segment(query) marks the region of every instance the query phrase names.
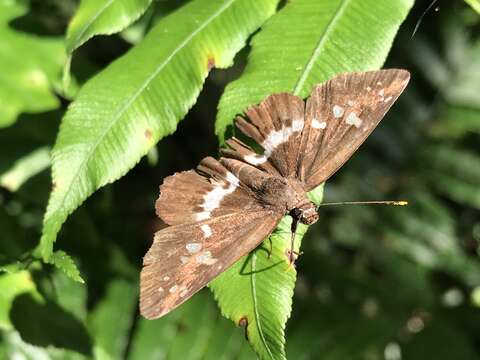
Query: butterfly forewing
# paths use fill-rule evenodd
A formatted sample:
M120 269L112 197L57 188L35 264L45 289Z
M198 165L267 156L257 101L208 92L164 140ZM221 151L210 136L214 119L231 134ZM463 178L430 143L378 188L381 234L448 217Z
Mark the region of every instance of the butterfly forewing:
M242 256L251 251L273 231L283 214L259 208L254 211L244 210L191 224L171 226L156 233L153 244L144 259L141 275L140 309L143 316L150 319L157 318L170 311L185 301L202 288L211 280L230 266Z
M403 91L409 81L409 73L404 70L393 69L359 73L351 73L340 75L323 84L316 86L306 104L306 115L305 124L302 135L302 143L297 165L298 178L306 184L306 191L310 190L326 180L342 166L365 140L378 124L392 105Z

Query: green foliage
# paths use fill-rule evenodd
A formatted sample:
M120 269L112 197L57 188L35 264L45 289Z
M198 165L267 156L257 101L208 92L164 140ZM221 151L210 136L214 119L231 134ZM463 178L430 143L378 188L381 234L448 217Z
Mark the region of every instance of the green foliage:
M249 106L259 102L271 93L278 92L290 92L303 97L307 96L314 85L324 81L336 74L344 72L378 69L384 62L398 28L413 4L412 0L399 0L386 2L358 0L345 1L341 0L315 1L305 0L298 0L290 3L266 24L265 29L253 39L247 67L240 78L228 85L220 101L216 124L216 133L223 142L226 128L231 124L236 114L240 113ZM292 31L284 32L286 22Z
M229 0L221 1L197 0L186 5L176 12L160 21L145 38L127 54L108 67L83 87L65 116L52 155L52 175L54 185L45 217L41 245L42 256L47 259L51 256L54 242L62 223L83 201L97 189L119 178L135 165L161 138L175 131L177 124L193 104L211 67L225 68L231 65L234 55L245 43L246 38L274 11L277 0L261 2L246 0ZM243 14L235 18L233 14Z
M67 34L67 24L85 33L81 43L94 35L120 31L144 12L150 2L116 0L94 19L93 13L109 2L82 2L75 13L75 0L15 1L0 0L0 54L0 93L0 118L15 104L0 134L0 358L51 359L275 359L479 359L478 334L480 299L479 137L480 119L478 40L474 36L480 20L477 13L462 2L439 4L439 12L427 11L412 39L411 34L426 6L419 3L396 34L412 3L408 1L323 1L171 0L154 2L138 21L118 35L94 39L76 52L72 72L81 89L71 105L53 95L64 58L58 34ZM337 72L380 67L389 51L386 67L406 67L412 74L411 84L376 131L349 162L325 186L325 202L357 200L406 199L411 205L403 207L361 206L320 208L320 221L307 232L304 226L298 230L296 247L305 251L288 271L285 253L290 244L289 216L272 235L272 255L269 240L209 284L214 296L204 290L160 320L149 321L138 315L138 274L153 233L162 226L152 210L162 177L194 167L203 156L217 154L216 132L222 141L235 113L273 91L293 91L304 97L311 86ZM41 246L42 220L51 187L47 149L54 148L54 185ZM42 70L49 86L19 81L28 69ZM65 218L95 191L94 195L72 215L58 235ZM309 195L317 204L322 201L323 189ZM134 6L124 18L114 9L126 10L125 4ZM208 71L213 58L217 67L230 69ZM252 35L251 46L239 51Z
M480 13L480 1L478 0L464 0L478 13Z
M94 351L95 358L103 360L122 358L126 348L128 339L128 330L131 326L134 307L136 306L138 294L137 288L132 284L125 281L118 280L111 283L106 291L105 297L92 312L90 324L91 332L95 338Z
M12 168L0 175L0 185L13 192L19 189L27 180L50 167L50 148L46 147L42 147L17 160L14 164Z
M112 0L82 0L78 9L75 15L70 22L66 36L66 51L70 54L76 49L91 38L97 35L110 35L121 31L138 19L148 8L153 0L122 0L118 1Z
M82 283L84 282L81 277L80 273L71 257L63 251L59 250L54 252L49 260L51 264L52 264L62 271L71 279Z
M11 274L0 274L0 288L2 289L2 293L0 297L0 329L6 329L8 330L12 328L9 318L9 312L10 312L13 300L19 295L23 293L35 293L36 291L35 285L28 271L21 271Z
M12 29L9 24L12 20L26 14L27 8L24 2L16 1L0 0L0 67L3 71L0 76L0 128L13 124L21 112L36 113L54 109L59 106L59 101L53 93L53 88L60 74L61 67L64 60L64 52L61 38L57 37L36 36Z

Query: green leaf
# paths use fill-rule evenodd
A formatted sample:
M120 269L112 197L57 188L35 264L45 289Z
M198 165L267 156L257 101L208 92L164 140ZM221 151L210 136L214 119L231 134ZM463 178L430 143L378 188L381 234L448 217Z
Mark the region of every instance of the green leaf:
M75 264L75 263L71 257L63 251L59 250L60 251L55 251L49 259L48 262L52 264L73 280L81 283L85 283L81 276L79 271Z
M456 235L454 218L448 208L443 205L436 197L424 190L412 195L412 202L408 207L408 211L390 209L388 219L384 225L384 238L387 239L386 245L394 249L398 254L402 254L409 258L415 263L424 268L434 270L438 269L451 274L462 280L468 285L473 286L480 284L480 268L478 263L461 248Z
M294 267L289 267L287 253L290 249L291 237L291 216L285 216L270 238L254 251L241 259L209 284L210 288L213 292L223 315L231 320L239 326L246 326L247 337L254 349L261 359L285 359L285 326L291 312L293 291L296 278L296 271ZM307 226L299 224L296 235L295 250L299 251L300 245ZM318 200L317 205L322 201L323 185L312 191L311 198ZM269 257L270 247L272 252Z
M36 287L28 271L20 271L9 274L1 274L0 277L0 329L11 329L12 327L9 317L9 314L14 298L23 293L28 293L35 294L35 296L39 296L36 290Z
M50 147L42 147L24 156L16 161L12 167L12 168L0 175L0 185L12 192L14 192L20 188L26 181L46 169L50 166Z
M254 37L247 67L241 77L228 85L220 101L216 124L216 133L223 142L226 128L231 124L236 114L241 113L249 106L257 103L273 92L290 92L303 97L307 96L314 85L324 81L336 74L343 72L377 69L382 66L389 51L396 32L413 4L413 0L378 1L372 0L328 0L320 1L298 0L289 3L265 25L264 30Z
M480 83L480 65L478 61L480 54L480 41L478 41L466 50L466 54L464 56L464 60L459 67L455 77L448 82L444 88L444 93L447 101L451 104L459 106L470 107L480 109L480 93L478 84Z
M432 125L431 130L432 134L438 137L449 138L460 138L471 133L480 134L480 109L468 108L445 105L439 113L437 121Z
M76 13L69 24L66 37L66 50L70 54L79 47L91 38L97 35L110 35L121 31L138 19L148 8L153 0L82 0Z
M129 330L133 322L134 310L137 303L137 287L123 280L116 279L110 282L105 296L90 314L89 322L89 326L94 342L94 358L100 360L110 360L123 358L127 345Z
M130 169L163 137L174 132L178 122L194 104L211 67L225 68L231 65L235 55L245 44L247 37L261 25L275 10L278 0L257 1L253 0L195 0L160 21L144 39L127 54L112 64L82 88L63 120L58 138L53 151L53 179L54 185L45 217L41 244L42 254L46 258L51 256L54 241L63 222L95 190L121 177Z
M205 359L218 360L237 359L240 351L248 352L252 360L253 354L246 341L241 341L241 330L237 328L230 322L219 315L214 302L208 292L201 291L179 308L160 319L152 321L139 316L132 339L131 350L127 358L131 360L154 359Z
M27 8L24 2L0 0L0 67L1 71L0 76L0 128L8 126L14 123L20 113L36 113L56 109L60 104L53 92L53 84L58 78L65 57L61 38L38 36L16 31L9 26L10 21L27 13Z
M480 157L474 153L442 146L430 147L425 152L425 162L431 166L427 175L431 182L437 190L454 201L480 209L480 190L478 186L480 182Z
M478 0L465 0L465 2L471 6L476 12L480 14L480 1Z

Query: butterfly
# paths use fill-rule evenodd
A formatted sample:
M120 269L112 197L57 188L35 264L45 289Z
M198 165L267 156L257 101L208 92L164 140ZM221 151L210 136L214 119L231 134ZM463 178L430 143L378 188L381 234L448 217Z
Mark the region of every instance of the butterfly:
M140 311L143 316L150 319L161 317L180 305L240 258L253 250L267 238L286 214L292 215L294 225L299 222L310 225L318 221L318 213L314 204L307 198L307 193L328 179L346 162L374 129L406 87L410 76L407 70L396 69L341 74L324 83L315 86L306 100L288 93L271 94L258 105L249 108L235 122L238 129L264 150L258 151L234 137L226 141L228 148L222 149L220 160L209 157L204 158L196 169L175 174L166 178L160 188L160 195L156 203L156 214L169 226L155 233L153 243L144 258L140 284Z

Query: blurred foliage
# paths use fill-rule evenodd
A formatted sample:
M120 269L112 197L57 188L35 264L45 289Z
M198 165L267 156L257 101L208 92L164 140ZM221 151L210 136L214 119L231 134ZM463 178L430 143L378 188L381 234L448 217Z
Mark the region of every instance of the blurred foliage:
M415 36L410 37L429 2L418 2L401 28L385 67L403 67L413 72L409 88L364 146L325 186L325 202L404 198L411 203L408 207L351 206L322 208L320 221L309 229L302 244L304 253L297 262L298 275L291 317L287 324L287 356L291 359L449 359L480 359L480 153L480 69L479 16L467 5L453 0L440 2L422 18ZM215 109L225 86L242 73L249 49L238 54L232 69L212 72L207 79L206 89L173 135L163 140L150 155L119 181L95 193L66 223L56 245L71 256L79 266L85 284L70 280L64 273L32 256L41 233L42 219L51 185L42 151L53 146L60 121L66 110L66 101L52 94L61 73L62 54L51 63L49 56L59 49L56 40L52 52L39 49L64 33L75 9L73 0L31 0L29 13L26 1L0 0L0 6L19 9L15 16L1 23L6 12L0 12L0 69L14 80L0 83L0 114L18 93L23 101L15 112L8 112L10 126L0 130L0 229L0 359L252 359L256 358L244 337L244 330L221 317L210 293L205 290L162 319L150 322L140 317L137 310L138 276L142 257L154 233L161 225L152 212L161 178L177 171L193 168L202 157L218 153L214 131ZM182 1L158 1L132 28L108 38L96 37L77 50L72 65L72 76L79 85L123 53L163 16L177 7ZM49 85L41 89L26 89L16 77L32 68L44 71ZM22 41L8 41L11 35L35 44L19 50ZM59 264L71 269L70 260L58 251ZM10 54L15 51L17 61L4 62L3 48ZM43 98L50 100L49 106L39 107ZM37 50L48 57L36 57Z
M64 51L61 37L55 36L39 36L35 34L28 34L11 27L8 23L22 16L28 11L28 6L23 2L0 0L0 69L3 69L0 80L0 128L11 125L20 113L26 112L31 113L36 113L54 109L60 105L58 98L51 92L59 76L59 71L64 60Z

